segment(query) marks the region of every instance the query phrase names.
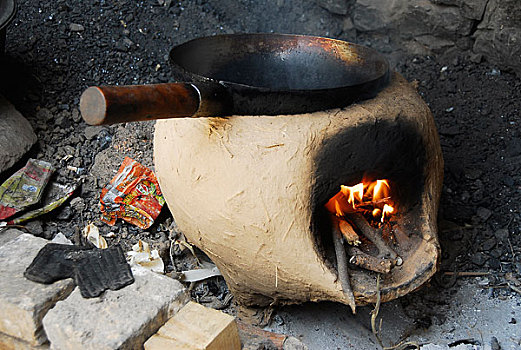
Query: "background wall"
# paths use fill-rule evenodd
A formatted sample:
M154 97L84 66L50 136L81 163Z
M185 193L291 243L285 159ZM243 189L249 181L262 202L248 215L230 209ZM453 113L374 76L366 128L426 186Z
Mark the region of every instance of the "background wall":
M374 47L395 57L403 53L448 55L465 51L471 60L477 63L483 59L498 65L501 69L512 70L521 75L521 2L517 0L420 0L416 1L400 0L315 0L318 4L342 20L342 31L340 37Z

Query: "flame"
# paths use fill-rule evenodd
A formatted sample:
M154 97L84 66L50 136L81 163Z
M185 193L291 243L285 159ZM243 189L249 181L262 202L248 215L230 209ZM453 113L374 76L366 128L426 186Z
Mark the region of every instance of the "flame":
M338 201L339 200L335 200L335 209L336 213L334 213L338 216L344 216L344 214L342 210Z
M374 220L383 223L390 218L391 215L396 213L395 207L391 198L391 187L388 180L384 179L380 179L370 182L364 181L353 186L341 185L338 193L330 199L326 205L327 210L339 217L344 216L349 213L359 212L363 213Z
M394 208L391 206L387 204L384 204L384 206L382 210L381 222L383 223L386 217L393 213L394 213Z

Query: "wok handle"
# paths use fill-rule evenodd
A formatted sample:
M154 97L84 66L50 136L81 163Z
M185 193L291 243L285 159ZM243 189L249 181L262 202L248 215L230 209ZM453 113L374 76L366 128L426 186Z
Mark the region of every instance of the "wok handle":
M110 86L90 87L84 91L80 99L80 110L83 118L89 125L104 125L129 122L182 117L206 117L223 115L231 112L231 99L225 87L217 83L207 82L209 83L174 83L147 85Z

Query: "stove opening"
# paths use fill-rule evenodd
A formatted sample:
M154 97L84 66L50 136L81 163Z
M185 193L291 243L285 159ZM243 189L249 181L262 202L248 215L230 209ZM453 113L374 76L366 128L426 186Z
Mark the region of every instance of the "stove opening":
M391 121L377 121L352 127L326 140L315 160L314 183L312 191L312 214L311 231L314 233L318 250L328 265L340 275L338 258L339 252L339 243L335 241L335 234L342 240L341 246L346 253L352 284L362 284L370 282L377 272L384 278L392 279L395 273L420 244L422 239L419 227L422 219L420 214L426 158L423 140L417 129L398 117Z

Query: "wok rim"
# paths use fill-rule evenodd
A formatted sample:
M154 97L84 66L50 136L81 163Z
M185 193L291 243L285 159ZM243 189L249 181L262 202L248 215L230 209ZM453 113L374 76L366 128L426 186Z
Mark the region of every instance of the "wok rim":
M265 92L287 94L316 94L340 91L350 89L363 88L367 86L381 86L385 85L389 82L390 74L390 68L389 61L378 51L370 47L338 39L320 36L296 34L276 33L238 33L234 34L221 34L196 38L187 41L173 47L170 51L169 56L170 64L177 70L186 73L195 79L194 80L217 83L226 87L234 89L257 91L261 93ZM363 51L368 52L378 59L383 65L382 71L373 78L355 84L330 87L329 88L307 89L280 89L246 84L225 80L219 80L196 73L177 63L174 58L175 51L184 49L188 46L192 44L209 40L216 40L220 38L241 38L267 37L292 38L298 38L310 40L324 40L333 43L347 44Z
M15 0L0 0L0 31L4 30L10 23L14 18L15 15L17 11L17 5Z

